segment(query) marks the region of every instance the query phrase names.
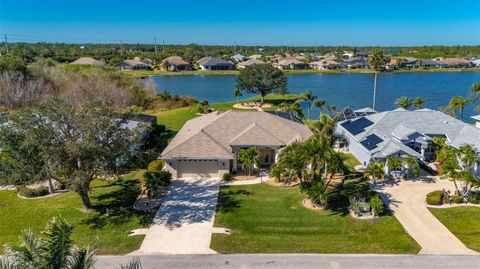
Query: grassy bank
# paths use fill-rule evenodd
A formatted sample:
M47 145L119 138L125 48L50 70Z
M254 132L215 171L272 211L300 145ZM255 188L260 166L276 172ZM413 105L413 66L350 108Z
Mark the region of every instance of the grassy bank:
M352 219L341 207L334 210L314 211L305 208L301 202L306 196L296 187L273 187L265 184L257 185L222 187L219 199L215 221L215 227L227 227L233 232L229 235L217 234L212 235L211 248L222 253L417 253L420 249L413 239L408 236L398 221L392 216L384 216L374 221Z
M200 70L190 71L171 72L167 71L155 70L135 70L133 71L121 71L124 73L136 77L144 77L156 75L167 75L171 76L178 75L236 75L240 72L237 70L229 70L207 71ZM473 71L480 72L480 67L476 67L474 68L428 68L406 69L400 69L396 70L386 71L383 73L411 73L446 72L466 72ZM333 74L356 73L374 73L375 71L371 69L360 69L338 70L328 70L306 69L301 70L285 70L285 73L290 74L313 74L317 73L322 74Z
M429 209L439 221L443 224L470 249L480 252L480 208L476 207L456 207L454 208L429 208Z
M110 183L99 181L93 181L90 195L94 208L93 212L85 213L81 210L82 204L80 197L76 193L68 192L47 198L28 200L18 198L14 191L0 191L0 246L9 243L17 243L22 230L30 228L36 232L40 232L52 217L61 215L75 226L73 238L75 244L84 245L91 243L98 238L98 254L126 254L139 248L144 236L127 236L132 229L147 227L152 221L155 211L144 213L138 212L133 209L133 204L140 191L139 179L143 173L140 169L137 173L130 174L121 180ZM1 253L4 248L0 248Z

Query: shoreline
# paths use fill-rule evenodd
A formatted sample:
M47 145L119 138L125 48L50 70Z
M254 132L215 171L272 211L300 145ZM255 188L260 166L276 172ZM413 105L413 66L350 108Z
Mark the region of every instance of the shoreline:
M176 72L156 70L143 71L137 70L139 71L122 71L122 73L126 74L133 77L165 76L177 76L200 75L227 75L238 75L240 71L238 70L230 70L208 71L199 70L191 71L184 71ZM340 70L329 70L307 69L302 70L283 70L287 75L294 74L372 74L376 72L371 69L362 69ZM472 68L442 68L412 69L403 69L378 72L381 73L423 73L446 72L480 72L480 67L476 67Z

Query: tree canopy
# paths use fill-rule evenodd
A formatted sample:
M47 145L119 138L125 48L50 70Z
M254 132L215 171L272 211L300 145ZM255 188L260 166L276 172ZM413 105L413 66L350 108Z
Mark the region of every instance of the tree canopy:
M284 72L270 65L266 64L260 64L247 67L245 69L241 70L239 75L237 78L237 82L236 87L240 89L249 93L253 93L261 95L261 102L264 103L264 97L270 93L274 93L287 94L287 78Z

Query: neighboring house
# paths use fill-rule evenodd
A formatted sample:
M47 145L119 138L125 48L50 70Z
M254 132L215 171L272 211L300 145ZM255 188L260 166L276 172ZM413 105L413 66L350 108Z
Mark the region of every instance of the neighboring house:
M262 55L258 54L256 54L249 56L248 59L260 59L258 60L262 59Z
M440 64L440 67L467 67L471 66L471 62L465 59L461 58L440 58L436 61Z
M385 65L385 69L388 70L393 70L397 68L398 66L398 59L395 57L391 57L390 61Z
M120 70L147 70L151 67L150 66L140 61L136 60L125 60L116 66Z
M266 64L262 61L257 59L252 59L248 60L244 62L238 63L237 66L239 69L243 69L249 66L261 64Z
M355 55L355 57L362 58L368 58L369 53L367 52L356 52Z
M419 62L419 66L422 67L439 67L440 65L440 63L432 59L420 59Z
M475 59L471 60L472 65L476 67L480 67L480 59Z
M188 121L177 134L161 154L160 159L165 160L167 169L172 173L173 177L183 178L222 177L223 174L242 170L242 166L239 160L239 153L242 148L256 147L260 154L261 166L269 166L277 161L277 156L281 149L294 142L308 139L312 134L309 128L299 120L288 113L276 112L263 112L259 111L253 112L231 110L226 112L214 112Z
M231 60L232 61L237 63L242 62L248 60L248 57L240 54L236 54L234 55L230 58Z
M341 120L337 123L336 132L345 136L348 145L348 149L361 163L365 167L372 161L378 160L384 161L391 156L412 156L424 161L431 161L435 159L435 155L431 145L433 138L437 137L446 138L446 143L451 146L457 148L464 144L472 145L480 153L480 129L447 115L441 112L428 109L424 109L412 111L399 108L394 110Z
M70 64L81 65L90 65L103 66L106 64L102 61L100 61L95 59L91 57L82 57L78 59L70 63Z
M207 70L211 71L212 70L234 70L236 66L232 63L221 59L208 56L201 59L197 62L201 70Z
M368 68L368 66L369 66L366 58L359 57L355 57L340 63L340 67L343 69L349 69L364 68Z
M418 59L413 57L407 57L402 59L404 60L401 62L399 67L404 68L413 68L417 67Z
M476 121L475 126L478 128L480 128L480 115L478 115L470 117Z
M354 52L352 51L343 51L342 56L342 58L348 59L354 57Z
M313 62L312 62L309 64L310 68L317 69L325 70L328 69L338 69L340 65L337 61L325 59L326 60L321 60Z
M189 63L185 61L182 57L176 56L172 56L165 58L162 62L162 70L175 71L189 71L193 70L193 66Z
M300 61L294 58L286 58L288 59L284 59L278 60L279 61L275 64L275 68L276 67L283 70L288 69L306 69L310 66L308 64Z

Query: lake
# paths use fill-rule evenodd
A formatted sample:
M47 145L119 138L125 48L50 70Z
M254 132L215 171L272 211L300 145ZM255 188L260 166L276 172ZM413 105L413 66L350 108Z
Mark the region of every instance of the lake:
M448 104L451 97L456 95L465 96L474 82L480 82L480 72L427 72L423 73L379 73L377 81L377 99L376 110L380 111L389 110L395 108L394 101L397 97L406 96L412 97L421 96L426 100L426 107L433 109L439 109ZM355 109L372 106L374 74L363 74L351 73L333 74L312 73L308 74L294 74L288 75L288 93L300 93L306 90L310 90L317 96L325 100L330 105L335 105L340 109L346 106ZM172 94L194 97L200 101L206 99L211 103L233 101L232 92L235 86L236 75L168 75L166 76L154 76L150 77L157 85L159 91L167 90ZM469 117L476 114L473 106L469 105L465 110L465 120L470 121ZM317 118L319 112L315 109L311 114ZM243 98L254 95L244 94Z

